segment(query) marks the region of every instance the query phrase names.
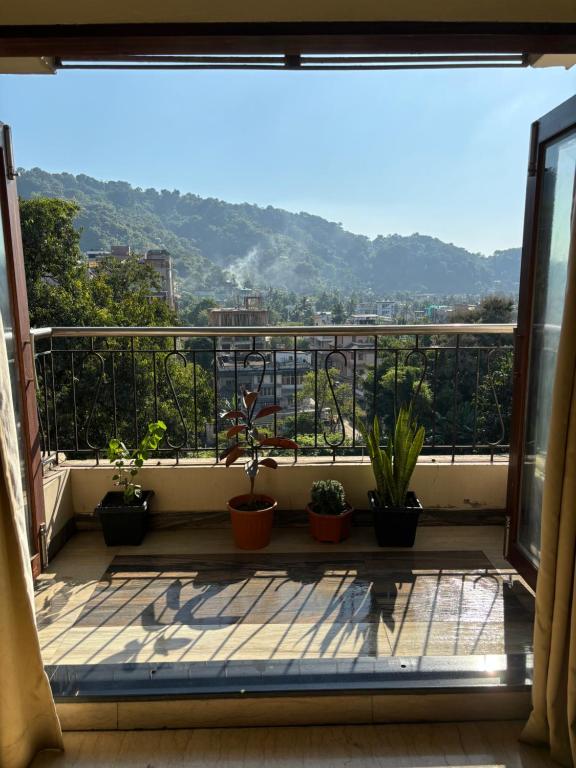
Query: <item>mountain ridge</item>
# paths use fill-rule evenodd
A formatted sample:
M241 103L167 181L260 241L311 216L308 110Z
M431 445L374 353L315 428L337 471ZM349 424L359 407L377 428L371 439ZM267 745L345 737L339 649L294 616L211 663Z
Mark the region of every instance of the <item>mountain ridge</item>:
M385 294L400 292L447 294L518 293L520 248L505 249L487 257L428 235L380 235L373 239L347 231L339 224L307 212L294 213L269 206L264 207L249 203L232 203L173 190L141 189L123 181L100 181L85 174L53 173L34 168L22 171L18 183L21 197L48 196L75 200L81 208L76 222L82 229L81 244L82 250L103 250L114 244L130 244L137 252L154 247L166 247L174 256L174 266L184 290L219 288L233 275L237 282L263 288L272 285L306 293L327 289L337 289L344 293L370 289Z

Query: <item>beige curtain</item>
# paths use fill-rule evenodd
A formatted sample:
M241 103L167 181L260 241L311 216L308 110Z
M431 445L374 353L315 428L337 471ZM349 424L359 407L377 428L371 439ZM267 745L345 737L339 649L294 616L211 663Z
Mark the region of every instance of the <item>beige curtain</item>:
M43 667L35 621L32 578L30 570L25 517L14 413L11 394L8 364L2 322L0 318L0 767L5 768L24 768L30 763L37 751L48 748L62 749L62 736L49 684Z
M548 744L553 759L565 766L576 765L576 598L575 566L576 554L576 216L574 216L568 270L566 300L559 346L545 475L542 514L541 557L536 596L536 615L534 635L534 657L533 710L523 733L523 740L533 743Z

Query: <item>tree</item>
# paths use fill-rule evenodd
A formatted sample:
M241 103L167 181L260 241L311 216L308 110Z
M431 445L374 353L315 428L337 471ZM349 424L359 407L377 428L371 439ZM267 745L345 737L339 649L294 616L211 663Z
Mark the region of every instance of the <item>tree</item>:
M509 323L513 322L514 300L512 297L496 294L484 297L478 306L473 309L468 309L454 313L453 322L460 323Z
M188 433L188 444L194 445L193 429L201 431L207 419L212 417L213 375L211 368L202 366L201 355L187 350L175 350L172 338L137 338L108 337L94 339L90 345L84 340L57 339L52 352L54 396L58 418L59 448L76 457L76 448L104 447L110 438L120 436L131 446L136 445L148 422L161 418L168 424L166 447L181 445ZM164 326L177 324L177 317L164 300L153 295L161 288L158 275L149 265L141 263L137 256L124 260L105 258L91 274L79 248L80 235L73 225L80 208L74 203L55 199L36 199L20 201L27 285L32 325L71 326L113 325L124 326ZM46 386L52 387L52 371L48 366ZM45 389L40 385L39 395L41 407Z
M312 306L310 300L307 296L302 296L299 300L295 308L294 322L304 325L314 325L314 315Z
M80 209L75 203L63 200L42 198L20 201L20 214L31 327L67 325L100 325L103 319L91 293L87 270L83 263L79 245L80 233L74 228L74 219Z
M423 368L413 365L399 364L397 368L393 365L384 362L378 366L376 374L376 406L374 410L374 373L370 370L363 382L363 390L367 413L367 424L371 423L375 414L379 417L388 429L392 428L398 411L402 405L412 405L413 413L418 422L428 428L431 422L432 414L432 391L428 381L422 380Z
M124 326L155 326L174 325L176 321L176 314L162 298L155 298L154 294L161 290L160 278L154 269L149 265L140 261L139 256L135 255L123 260L108 256L100 262L90 283L91 290L94 298L94 303L106 312L108 321L102 324Z
M49 198L36 198L20 201L20 208L26 277L31 326L85 326L114 325L123 326L174 325L177 317L163 299L153 297L161 288L159 276L151 266L140 262L137 256L122 260L111 257L101 260L92 277L79 246L81 236L74 223L81 209L74 202Z
M333 367L328 369L328 376L324 369L318 369L316 376L313 370L304 375L302 385L298 393L300 404L305 400L313 400L320 433L326 428L330 432L335 432L340 427L336 403L344 420L351 419L353 400L351 383L341 380L339 370ZM334 395L330 388L329 377L334 390Z
M336 325L342 324L347 319L346 310L344 305L340 298L335 298L332 304L331 310L333 323Z
M502 417L505 425L509 424L511 408L511 381L506 371L512 356L511 346L511 336L506 334L487 334L481 332L481 325L487 323L509 323L513 321L514 299L500 295L491 295L483 298L476 308L463 311L453 318L455 322L474 324L473 333L459 336L459 350L455 349L455 337L445 336L435 337L434 342L444 349L437 355L434 373L436 418L434 426L436 441L449 445L453 440L467 444L497 440L500 428L488 371L489 366L498 385L498 398L502 406ZM491 354L493 348L498 350Z
M208 326L210 321L210 310L216 308L218 304L215 299L209 297L197 299L191 296L185 303L181 305L179 312L180 319L183 324L195 327L201 327Z
M510 438L509 431L511 421L512 403L513 356L511 351L499 350L491 354L489 370L481 382L476 393L477 423L477 442L507 444Z
M380 295L404 291L443 294L480 294L497 281L504 291L516 291L518 282L519 252L514 250L488 259L424 235L378 237L373 240L346 231L339 225L305 213L294 214L274 208L225 202L177 192L135 189L122 182L102 182L84 175L48 174L36 168L21 174L18 187L24 197L66 197L81 201L82 246L83 250L107 248L110 242L128 242L140 250L153 244L167 248L175 258L174 267L186 290L224 286L227 282L226 271L242 280L244 275L260 287L275 285L301 293L318 294L318 310L329 310L321 303L335 294L326 286L339 286L343 297L368 288Z

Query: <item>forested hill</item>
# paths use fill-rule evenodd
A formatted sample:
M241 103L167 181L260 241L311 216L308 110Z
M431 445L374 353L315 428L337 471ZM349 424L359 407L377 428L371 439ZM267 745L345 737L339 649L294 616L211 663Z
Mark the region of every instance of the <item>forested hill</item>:
M453 293L518 292L520 249L500 251L487 258L428 236L417 234L380 236L373 240L344 230L341 225L307 213L295 214L269 206L264 208L249 204L234 204L175 191L135 188L123 181L102 182L85 175L51 174L37 168L21 172L18 184L21 197L46 196L76 200L81 205L77 223L82 229L82 250L108 249L112 244L130 244L137 252L152 247L166 247L172 254L183 289L221 286L231 273L240 285L273 286L309 293L325 288L349 291L369 288L383 294L401 291L447 294Z

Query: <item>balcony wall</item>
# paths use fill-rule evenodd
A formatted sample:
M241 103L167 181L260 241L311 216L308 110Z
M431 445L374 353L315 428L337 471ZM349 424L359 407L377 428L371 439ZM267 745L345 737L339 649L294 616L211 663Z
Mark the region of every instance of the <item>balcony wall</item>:
M332 478L342 481L352 506L365 511L368 491L375 484L358 425L376 407L383 422L391 423L401 398L413 401L428 435L412 484L427 510L423 522L493 522L491 511L500 510L497 521L502 523L506 492L511 378L505 363L513 355L512 325L429 325L369 327L361 332L371 338L370 366L364 365L358 326L324 326L332 343L324 349L315 326L218 329L218 338L210 328L51 328L35 330L35 353L43 458L47 463L57 457L64 463L46 473L47 529L54 550L79 522L89 525L95 506L111 487L113 471L105 460L107 439L113 434L122 436L130 450L136 447L149 418L164 418L169 429L158 459L145 467L140 480L145 488L154 489L153 525L168 526L185 523L216 527L227 523L226 500L248 490L242 465L227 469L213 460L227 443L223 433L231 424L219 415L230 409L243 383L253 389L278 386L269 401L277 404L289 396L291 402L287 436L296 435L300 445L297 462L285 455L277 471L263 470L256 489L278 498L278 524L300 524L313 480ZM285 368L294 381L281 384L283 364L295 356L308 361L307 370L316 388L327 370L331 392L327 400L319 389L316 409L303 396L298 367ZM239 334L250 339L256 353L235 349L224 353L221 343ZM420 377L407 396L405 368ZM265 425L279 435L284 427L280 417ZM337 362L348 361L341 375L328 373ZM366 379L378 362L376 386ZM369 515L359 515L359 523L369 523ZM349 393L336 394L345 382ZM343 341L356 338L351 348ZM197 374L204 384L197 389Z
M141 472L141 483L155 492L152 508L157 526L197 520L208 526L221 526L223 522L227 499L246 491L246 478L241 465L228 468L209 461L193 464L164 461L160 464L148 465ZM508 464L504 461L492 463L464 457L458 462L422 460L416 468L412 485L426 508L441 511L461 511L463 523L469 511L471 521L476 522L475 512L501 510L505 507ZM332 463L315 459L302 459L295 464L287 459L276 471L263 469L259 475L257 489L278 499L280 523L283 513L302 511L308 501L311 484L314 480L332 478L339 480L344 484L350 502L359 510L367 507L366 491L374 485L369 461L339 461ZM76 519L86 522L85 516L92 514L97 503L112 486L113 469L104 465L97 466L91 462L68 462L59 468L46 471L45 492L48 534L54 550L73 527Z

